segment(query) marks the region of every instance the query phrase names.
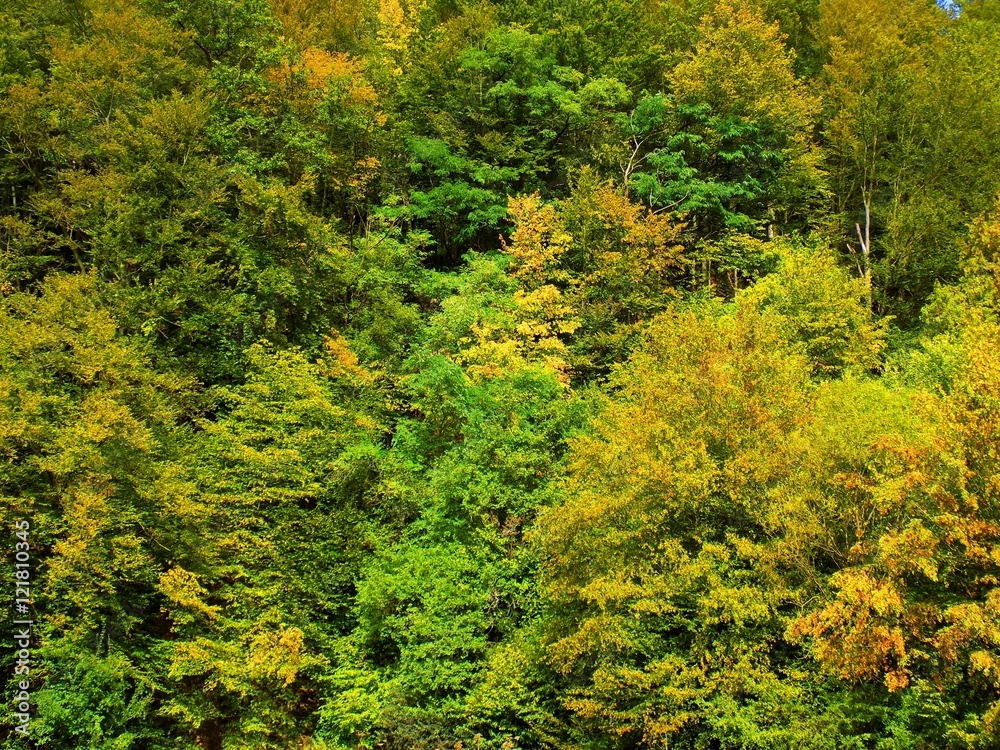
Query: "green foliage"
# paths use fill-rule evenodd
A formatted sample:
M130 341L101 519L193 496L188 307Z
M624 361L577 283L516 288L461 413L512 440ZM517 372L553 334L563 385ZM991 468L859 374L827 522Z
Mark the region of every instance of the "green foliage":
M842 376L845 370L860 372L877 369L885 342L885 320L875 321L864 303L868 298L868 290L863 280L851 278L845 271L837 266L830 252L777 242L771 244L771 251L779 254L777 269L740 294L737 303L751 309L777 312L788 325L786 335L789 340L801 343L815 373L827 376Z
M11 0L0 16L0 518L31 521L32 746L43 750L509 750L543 748L994 748L1000 735L1000 250L1000 43L994 0L938 6L930 0L272 0ZM1 652L7 725L18 689L10 649ZM17 733L2 732L2 750L26 747Z
M823 734L824 712L815 708L793 718L794 712L817 700L806 679L780 680L781 673L800 673L808 666L794 650L783 645L784 611L797 600L794 588L782 580L769 548L767 493L790 461L786 436L800 424L809 400L807 364L784 344L773 316L724 314L716 305L667 313L652 325L646 345L612 378L619 394L595 425L594 434L575 441L563 503L542 516L535 536L544 562L541 584L552 605L545 657L559 674L563 706L574 714L571 730L576 737L600 736L604 744L665 742L677 734L683 747L707 731L704 741L731 732L745 745L754 734L773 735L772 743L792 746ZM790 715L777 714L766 705L779 706Z
M628 122L625 133L633 147L625 177L631 191L651 206L679 214L690 213L701 235L712 238L725 229L749 232L767 223L793 227L801 224L805 207L818 196L820 184L815 151L808 138L817 104L793 74L794 53L783 48L779 27L752 9L721 2L698 28L699 39L693 52L670 72L671 95L654 94L641 101Z
M569 402L557 368L506 339L516 324L513 286L494 261L480 260L460 275L441 280L454 292L440 301L442 311L430 319L422 348L407 363L401 384L414 415L398 420L382 487L415 514L401 539L390 538L361 574L355 606L357 626L336 652L342 658L330 681L339 691L321 711L321 734L347 743L352 735L363 745L429 745L456 737L470 742L476 733L470 728L470 693L478 686L493 645L514 631L537 606L532 581L533 561L522 541L524 530L551 495L549 484L558 467L563 437L579 426L581 405Z
M173 637L161 644L175 688L163 711L185 724L200 742L225 727L227 742L239 742L243 747L278 748L303 732L305 718L297 696L312 690L327 659L322 653L348 626L348 610L369 524L377 527L380 514L372 507L371 489L376 481L380 454L377 439L378 424L355 395L375 386L372 379L337 342L331 342L330 378L295 351L270 354L258 346L248 351L251 367L245 385L218 392L227 416L206 425L192 449L200 459L197 467L203 536L158 579ZM251 705L236 726L229 723L236 705Z
M438 109L417 111L410 119L413 134L408 140L411 212L412 219L431 230L442 250L457 259L456 250L468 245L495 246L496 231L505 215L507 195L535 190L566 178L568 169L581 163L590 145L600 141L608 114L624 106L631 98L623 85L615 79L587 75L561 64L545 49L543 37L515 27L497 26L491 15L480 11L449 22L407 82L406 97L418 102L432 95L440 98Z
M136 747L142 737L162 748L166 722L149 722L155 701L158 664L151 658L161 600L154 586L169 549L188 533L187 519L177 512L191 501L191 487L183 478L178 455L188 433L177 421L192 384L184 377L154 371L139 343L117 334L115 322L96 296L97 284L91 275L50 275L43 284L40 296L14 294L4 298L0 312L0 356L2 360L0 430L3 458L0 480L4 519L29 518L33 528L35 573L34 606L46 616L39 623L43 640L36 654L45 680L36 700L46 711L35 727L47 747Z

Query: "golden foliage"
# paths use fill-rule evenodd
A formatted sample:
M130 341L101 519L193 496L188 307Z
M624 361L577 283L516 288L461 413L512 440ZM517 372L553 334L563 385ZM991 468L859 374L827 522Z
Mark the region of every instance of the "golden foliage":
M796 79L792 65L795 53L783 47L784 38L777 23L768 23L760 11L746 4L724 0L715 5L699 26L699 39L690 57L675 68L671 75L671 81L680 98L709 104L719 113L732 113L745 119L772 123L785 133L808 131L819 107L819 99L809 93L804 85Z

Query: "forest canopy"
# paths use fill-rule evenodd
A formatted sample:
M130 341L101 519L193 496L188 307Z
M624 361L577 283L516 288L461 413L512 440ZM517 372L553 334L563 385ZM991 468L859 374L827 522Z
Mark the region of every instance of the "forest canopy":
M1000 748L1000 2L989 0L556 0L7 0L0 9L0 500L10 572L21 521L30 522L31 606L30 739L19 732L14 617L3 619L3 750L639 750Z

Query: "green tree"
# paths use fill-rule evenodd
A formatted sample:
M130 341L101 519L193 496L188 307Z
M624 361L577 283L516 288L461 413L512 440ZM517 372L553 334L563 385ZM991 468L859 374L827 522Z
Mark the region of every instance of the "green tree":
M115 322L98 298L98 284L90 274L49 276L38 295L12 294L0 301L0 423L2 516L8 526L23 518L31 523L33 591L37 642L32 679L38 709L32 735L40 747L169 748L173 722L159 714L164 663L155 654L162 624L157 579L175 548L197 540L197 501L182 466L191 431L180 423L190 411L191 383L175 374L154 371L141 343L118 334Z
M222 416L204 424L191 453L197 462L192 472L202 508L198 543L178 554L158 581L172 635L158 643L158 655L169 664L170 694L161 711L175 718L195 744L268 748L284 747L310 735L322 689L321 682L334 641L353 627L350 611L355 581L367 547L392 524L393 510L381 511L374 491L381 461L381 414L369 407L378 401L376 376L359 366L342 339L330 339L327 359L314 365L296 351L270 352L259 346L249 349L250 369L244 385L217 391Z
M622 174L629 192L655 209L685 215L698 236L717 239L726 231L766 233L805 225L823 186L810 133L818 102L793 75L794 51L786 50L778 24L767 22L760 12L739 4L721 3L702 22L694 51L670 72L670 95L656 94L643 98L625 124L626 149L622 159Z
M417 225L429 229L449 261L455 262L467 246L496 247L496 235L506 212L507 195L541 189L567 180L567 169L583 161L594 143L600 143L607 114L620 108L629 100L625 87L613 78L589 77L579 71L558 64L554 56L545 50L542 37L519 28L498 25L491 14L481 9L458 17L444 25L402 89L409 157L408 213ZM410 104L423 102L429 95L439 98L441 105L432 111Z

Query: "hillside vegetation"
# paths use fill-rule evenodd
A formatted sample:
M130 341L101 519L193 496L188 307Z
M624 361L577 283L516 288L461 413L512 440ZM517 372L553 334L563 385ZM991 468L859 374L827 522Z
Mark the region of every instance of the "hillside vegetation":
M1000 748L1000 4L982 0L942 9L927 0L6 0L0 8L0 496L9 571L16 520L30 520L34 584L31 744L41 750L636 750ZM11 730L15 692L12 617L3 618L4 750L30 746Z

